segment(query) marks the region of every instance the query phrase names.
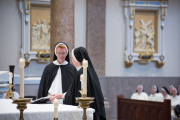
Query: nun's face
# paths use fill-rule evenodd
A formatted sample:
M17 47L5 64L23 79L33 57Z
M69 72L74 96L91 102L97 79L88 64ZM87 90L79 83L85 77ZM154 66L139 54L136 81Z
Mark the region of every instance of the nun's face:
M169 86L169 91L171 94L172 88L172 86Z
M151 88L152 95L153 94L157 93L156 92L156 90L154 86Z
M172 89L172 95L174 98L177 94L175 89Z
M180 87L178 87L178 88L177 91L178 89L178 94L180 94Z
M71 54L71 58L74 66L77 68L81 66L81 63L76 61L75 59L74 61L74 59Z
M167 94L164 90L161 90L161 93L163 94L164 98Z
M138 86L137 91L139 94L142 92L142 87L140 86Z
M64 48L59 48L59 46L56 50L56 52L57 60L60 64L64 62L67 54L66 51L66 49Z

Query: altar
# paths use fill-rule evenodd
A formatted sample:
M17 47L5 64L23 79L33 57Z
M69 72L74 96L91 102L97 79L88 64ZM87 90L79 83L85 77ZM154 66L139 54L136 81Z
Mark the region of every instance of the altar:
M53 120L54 118L54 108L53 104L27 104L27 109L24 110L24 120ZM17 107L17 104L13 104L11 99L0 99L0 120L19 120L20 112L16 107ZM58 120L81 120L83 115L83 109L81 108L77 108L77 106L75 106L65 105L59 104L58 109ZM93 114L95 111L94 109L90 108L88 108L86 112L87 112L87 120L93 120Z

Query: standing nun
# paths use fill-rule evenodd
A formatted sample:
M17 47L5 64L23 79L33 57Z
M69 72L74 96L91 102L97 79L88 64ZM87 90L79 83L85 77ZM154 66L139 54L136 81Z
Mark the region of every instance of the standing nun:
M59 42L55 45L53 63L48 64L45 68L42 75L40 85L39 84L38 98L43 97L44 97L59 93L60 94L67 92L68 88L69 88L73 81L73 79L77 71L75 67L70 63L68 46L64 43L63 42ZM58 101L62 104L63 102L63 100Z
M78 70L76 74L73 82L71 86L68 90L66 94L58 94L56 98L59 99L64 99L64 104L73 105L79 105L74 101L76 101L75 98L77 97L81 97L79 90L81 90L80 74L81 76L83 73L82 63L83 59L87 60L88 61L87 74L87 97L95 97L94 102L90 104L90 108L94 108L95 110L94 116L94 120L106 120L105 110L104 105L104 98L101 89L100 83L97 75L92 64L88 54L85 48L83 47L79 47L72 50L72 61L74 65ZM52 101L55 99L53 98L49 99Z
M158 92L159 92L157 87L154 85L151 87L151 93L153 94L150 94L149 99L151 101L160 101L160 97Z
M138 85L136 90L137 92L132 95L131 98L131 99L142 100L148 100L148 96L147 93L143 92L143 86L142 85Z

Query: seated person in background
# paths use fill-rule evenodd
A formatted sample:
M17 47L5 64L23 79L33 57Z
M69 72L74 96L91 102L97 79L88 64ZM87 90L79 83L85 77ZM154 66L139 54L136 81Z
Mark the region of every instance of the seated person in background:
M75 67L70 63L68 46L64 43L62 42L58 42L55 46L53 62L47 65L44 70L41 79L38 92L38 98L44 97L59 93L60 94L67 92L68 88L69 88L73 81L73 79L77 71ZM59 103L63 104L63 100L59 100Z
M172 95L172 88L176 88L172 85L170 85L168 90L169 90L170 95Z
M177 88L178 95L180 96L180 85L178 85Z
M143 91L143 86L142 85L138 85L137 88L137 92L132 95L131 98L131 99L142 100L148 100L148 96L147 93L141 91Z
M151 87L151 93L153 94L150 94L149 99L151 101L160 101L160 96L158 92L159 92L157 87L154 85Z
M171 119L173 120L174 117L176 117L174 110L173 110L176 105L180 104L180 98L177 94L177 89L176 88L172 88L172 92L171 101Z
M166 87L162 87L161 90L161 92L163 96L164 97L159 100L162 102L164 102L164 99L171 99L171 96L168 94L170 94L167 88Z

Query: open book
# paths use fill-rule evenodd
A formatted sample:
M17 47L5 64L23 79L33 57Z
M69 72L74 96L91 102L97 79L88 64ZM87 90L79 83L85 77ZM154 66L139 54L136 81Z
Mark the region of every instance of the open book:
M44 97L37 99L30 104L41 104L50 103L50 98L48 97Z

